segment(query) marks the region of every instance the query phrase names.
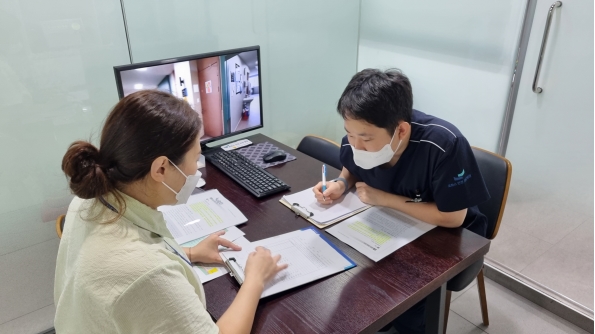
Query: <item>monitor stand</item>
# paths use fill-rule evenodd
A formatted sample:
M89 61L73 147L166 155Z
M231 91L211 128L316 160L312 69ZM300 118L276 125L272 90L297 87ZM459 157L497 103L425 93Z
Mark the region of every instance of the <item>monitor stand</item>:
M201 149L201 154L203 154L207 152L213 148L208 147L207 144L200 143Z

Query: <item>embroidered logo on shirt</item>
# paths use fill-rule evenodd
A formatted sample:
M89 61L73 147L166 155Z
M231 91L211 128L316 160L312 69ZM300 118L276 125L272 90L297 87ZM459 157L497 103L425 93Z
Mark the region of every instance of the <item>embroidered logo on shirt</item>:
M462 172L457 174L457 176L453 177L453 178L455 182L448 184L448 188L453 187L464 184L466 182L471 178L471 174L467 174L465 177L465 171L463 168Z
M461 173L457 174L457 177L454 177L455 182L456 181L460 181L459 180L463 179L464 173L465 175L465 170L463 169Z

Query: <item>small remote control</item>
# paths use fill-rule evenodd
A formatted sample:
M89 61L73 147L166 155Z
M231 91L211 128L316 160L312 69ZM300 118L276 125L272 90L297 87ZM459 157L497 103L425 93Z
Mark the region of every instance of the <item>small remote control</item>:
M250 140L246 139L241 139L241 140L231 143L221 146L221 148L225 151L229 151L233 150L253 144L252 143Z

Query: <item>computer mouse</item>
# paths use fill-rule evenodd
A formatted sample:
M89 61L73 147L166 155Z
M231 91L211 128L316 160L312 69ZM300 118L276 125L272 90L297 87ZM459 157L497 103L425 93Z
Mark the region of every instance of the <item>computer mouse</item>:
M281 150L273 150L263 156L263 161L266 163L270 163L285 160L287 156L285 152Z

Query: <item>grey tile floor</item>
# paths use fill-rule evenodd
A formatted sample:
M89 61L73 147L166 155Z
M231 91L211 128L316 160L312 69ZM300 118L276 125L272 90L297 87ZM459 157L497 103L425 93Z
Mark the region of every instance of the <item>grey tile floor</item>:
M594 306L594 234L593 205L573 202L546 192L542 194L527 190L527 185L518 182L511 185L508 201L498 235L492 242L487 258L509 269L510 274L522 280L525 276L592 310Z
M0 277L0 301L0 329L3 324L40 309L53 303L53 296L54 274L56 262L56 257L59 241L56 236L55 238L0 257Z
M53 327L53 322L55 311L54 303L52 304L30 313L0 325L0 333L23 334L41 333L52 327Z
M534 304L490 280L486 278L486 292L490 322L489 326L483 327L476 281L461 292L453 292L447 328L447 334L523 334L586 333L587 332L575 326L546 310ZM394 330L389 334L395 334Z
M53 326L53 318L55 312L53 298L54 270L59 241L53 230L53 237L49 240L0 256L0 283L0 329L0 333L39 333Z
M471 284L468 288L458 293L453 293L447 333L457 334L478 333L500 334L519 333L537 333L541 334L560 333L587 333L587 332L544 309L490 280L486 278L486 292L490 322L489 327L483 326L476 283Z

